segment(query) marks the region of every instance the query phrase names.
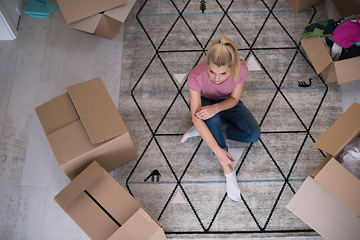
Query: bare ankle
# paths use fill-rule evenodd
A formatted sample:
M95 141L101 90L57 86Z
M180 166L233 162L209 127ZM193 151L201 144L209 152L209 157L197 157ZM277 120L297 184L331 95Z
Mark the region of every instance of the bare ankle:
M228 174L232 172L233 170L231 166L232 165L227 164L223 164L222 166L224 171L224 174Z

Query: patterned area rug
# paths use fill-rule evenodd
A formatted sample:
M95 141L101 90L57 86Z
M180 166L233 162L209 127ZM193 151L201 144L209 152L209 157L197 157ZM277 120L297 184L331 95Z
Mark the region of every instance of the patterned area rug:
M129 129L139 155L137 159L115 170L114 177L161 222L167 235L179 238L212 237L257 237L312 236L318 235L289 211L285 207L303 181L326 156L314 147L313 143L342 113L339 87L335 84L327 86L315 72L300 45L300 37L307 23L327 19L325 3L321 3L299 13L292 12L285 0L224 0L220 1L154 0L138 0L126 21L119 110ZM226 140L231 152L238 162L236 166L237 176L242 193L242 201L232 202L226 195L224 174L216 158L200 137L195 137L181 144L180 140L184 132L192 126L189 107L189 95L185 77L197 63L204 59L204 55L211 42L224 35L236 42L241 57L247 60L250 73L241 99L253 113L261 127L262 133L260 140L252 144L245 144ZM300 82L308 83L304 87Z

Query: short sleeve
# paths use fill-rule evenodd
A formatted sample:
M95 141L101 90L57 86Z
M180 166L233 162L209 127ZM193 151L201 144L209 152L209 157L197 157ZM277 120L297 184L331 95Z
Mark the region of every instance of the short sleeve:
M243 83L247 80L248 76L248 68L246 64L241 64L240 71L239 76L240 74L239 81L237 82L238 84Z
M189 88L192 90L193 90L197 92L201 92L201 87L200 82L197 77L193 74L190 73L188 77L187 83Z

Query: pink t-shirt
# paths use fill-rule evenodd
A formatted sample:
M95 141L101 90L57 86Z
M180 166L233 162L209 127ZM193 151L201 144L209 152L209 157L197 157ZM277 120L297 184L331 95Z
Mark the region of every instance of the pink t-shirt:
M231 94L237 84L244 83L248 76L248 69L246 65L242 64L240 68L240 74L239 72L240 77L237 83L233 81L232 75L229 76L225 81L220 84L216 84L211 81L207 73L208 66L206 61L202 61L197 65L193 68L189 75L187 84L189 88L197 92L200 92L201 96L212 100L225 99Z

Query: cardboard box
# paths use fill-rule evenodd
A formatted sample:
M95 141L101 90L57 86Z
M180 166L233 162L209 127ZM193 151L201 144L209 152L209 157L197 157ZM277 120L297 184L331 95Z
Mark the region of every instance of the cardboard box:
M167 238L161 228L161 224L146 212L141 204L137 201L113 178L97 162L93 162L54 198L54 199L61 207L78 225L91 239L132 240L164 240Z
M55 156L60 166L69 178L73 179L92 162L96 161L109 172L119 166L136 158L137 154L127 128L125 125L103 83L100 78L96 78L67 88L67 93L61 95L39 106L35 109Z
M125 20L134 5L136 0L104 0L100 1L96 0L57 0L60 9L64 17L66 23L72 27L79 30L110 39L113 39L122 24Z
M325 45L320 37L316 36L309 36L302 39L301 43L308 57L315 69L317 74L321 74L324 80L328 84L334 82L340 84L360 79L360 57L356 57L348 59L336 61L333 61Z
M130 219L125 222L120 229L118 229L108 240L118 240L116 239L123 240L163 240L167 239L163 231L159 226L144 209L140 208L135 214L130 217Z
M337 9L343 18L351 15L354 14L360 14L360 0L332 0L332 1L334 5Z
M313 5L323 0L286 0L286 1L295 12L300 12L300 11L312 6Z
M360 135L360 104L354 103L316 142L314 145L320 149L329 153L329 155L319 166L312 175L307 178L295 195L288 204L287 208L317 232L327 239L349 239L358 240L360 235L360 180L344 167L335 159L352 139Z

